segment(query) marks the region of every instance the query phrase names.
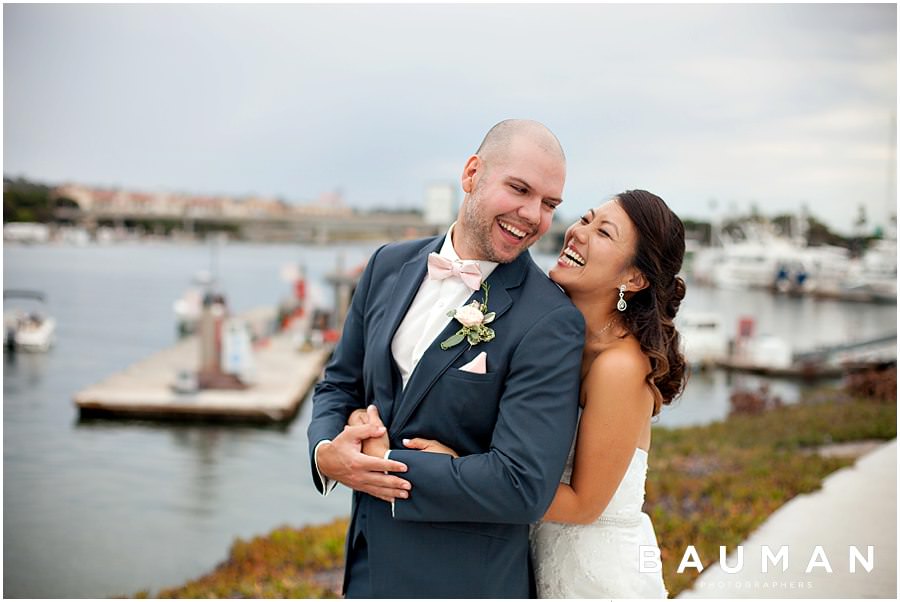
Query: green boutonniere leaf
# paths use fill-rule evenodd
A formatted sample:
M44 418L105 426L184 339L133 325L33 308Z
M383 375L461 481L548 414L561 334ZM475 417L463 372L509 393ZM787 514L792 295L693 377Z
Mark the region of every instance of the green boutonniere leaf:
M461 330L445 340L440 345L443 350L445 350L458 344L466 338L465 329L461 329Z

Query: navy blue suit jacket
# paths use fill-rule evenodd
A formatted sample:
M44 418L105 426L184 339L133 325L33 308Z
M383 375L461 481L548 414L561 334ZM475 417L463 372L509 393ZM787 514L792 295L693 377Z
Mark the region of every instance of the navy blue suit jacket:
M511 263L499 265L489 277L488 311L496 312L494 340L471 347L465 342L443 351L438 344L460 328L454 319L430 345L403 389L391 352L392 339L425 276L428 252L439 251L444 237L381 246L370 259L355 292L340 341L313 396L314 410L308 431L313 475L318 489L322 488L312 458L316 443L339 435L351 411L375 403L389 432L392 458L408 465L409 471L399 475L412 483L409 499L396 501L393 516L390 504L355 491L348 545L361 533L368 543L372 593L376 597L523 597L533 595L529 546L529 524L543 516L556 491L575 430L584 332L583 316L525 252ZM402 438L435 438L456 450L461 457L403 449ZM482 351L487 353L487 374L473 374L458 369ZM483 299L481 289L469 299Z

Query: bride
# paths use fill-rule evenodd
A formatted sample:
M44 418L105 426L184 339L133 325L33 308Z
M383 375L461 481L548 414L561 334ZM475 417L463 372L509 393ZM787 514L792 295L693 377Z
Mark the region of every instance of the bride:
M651 417L681 392L685 377L685 366L673 320L686 291L683 280L678 276L684 253L684 226L660 198L646 191L627 191L584 216L566 232L564 249L550 274L583 313L587 325L582 364L581 413L576 440L557 493L542 521L532 531L532 545L539 598L639 598L666 597L659 561L659 550L649 517L641 512L651 435ZM641 558L649 559L642 568Z
M652 417L681 392L685 382L685 364L673 320L686 291L684 281L678 276L685 249L683 224L662 199L644 190L626 191L588 213L566 231L564 247L550 275L585 316L585 331L578 431L560 484L545 517L532 530L531 540L538 597L545 598L666 598L657 543L650 519L642 511ZM406 447L457 456L456 452L438 441L418 438L404 441ZM366 421L366 410L356 410L349 422Z

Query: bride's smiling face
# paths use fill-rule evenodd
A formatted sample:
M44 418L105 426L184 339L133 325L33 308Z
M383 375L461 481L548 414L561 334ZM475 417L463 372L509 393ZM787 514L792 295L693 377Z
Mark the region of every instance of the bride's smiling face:
M616 290L620 284L627 283L635 269L630 265L637 245L637 232L632 222L617 200L613 199L597 208L589 210L580 220L569 227L566 233L564 246L555 265L549 272L550 278L558 284L571 296L585 293L606 295L614 303Z

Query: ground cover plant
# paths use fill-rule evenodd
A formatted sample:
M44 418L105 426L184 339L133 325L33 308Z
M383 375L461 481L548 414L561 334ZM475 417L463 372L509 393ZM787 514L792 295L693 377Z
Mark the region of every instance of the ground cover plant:
M662 549L664 578L672 597L689 587L699 574L691 568L680 574L676 573L687 546L693 544L704 566L718 562L719 546L736 547L775 510L796 495L819 489L825 476L853 462L855 458L816 454L817 449L837 443L866 440L888 440L896 437L896 395L884 397L883 388L868 381L852 391L836 390L819 391L804 403L772 406L763 412L734 412L727 420L704 426L673 429L654 428L645 510L650 514ZM346 519L324 525L299 528L284 527L250 541L236 540L226 561L209 574L184 585L159 592L156 597L203 598L339 597ZM879 391L877 397L855 397L859 389ZM895 371L883 377L897 380Z

